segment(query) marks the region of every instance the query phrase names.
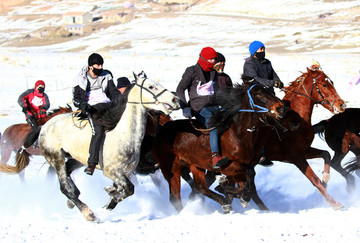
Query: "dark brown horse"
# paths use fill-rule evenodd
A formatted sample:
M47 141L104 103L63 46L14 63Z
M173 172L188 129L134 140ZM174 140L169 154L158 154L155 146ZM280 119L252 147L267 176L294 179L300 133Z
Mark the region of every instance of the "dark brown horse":
M360 108L348 108L342 113L334 115L330 119L322 121L313 126L314 132L318 134L323 138L324 138L329 147L335 152L330 164L332 168L333 168L338 172L346 179L347 185L347 189L349 193L353 192L355 189L355 178L347 170L342 167L341 162L346 155L350 151L355 154L356 158L355 163L351 163L347 165L348 169L353 166L353 170L359 168L360 162L360 122L359 124L360 116Z
M26 123L22 123L20 124L15 124L10 126L6 129L1 137L0 143L1 151L1 164L7 164L12 152L17 152L24 144L25 139L31 130L30 126ZM44 124L51 118L59 114L67 113L72 112L72 109L68 104L67 107L60 107L57 109L50 111L46 117L38 119L37 121L40 126ZM33 146L30 147L25 150L30 154L33 155L40 155L41 153L40 149Z
M230 163L220 168L218 171L227 176L230 185L237 183L239 193L250 191L245 188L246 183L250 184L251 190L251 196L260 209L267 210L266 207L258 196L253 181L255 174L253 169L260 157L260 152L269 131L269 121L278 119L284 116L286 109L284 103L260 85L253 86L249 89L248 84L221 91L217 97L218 103L226 110L217 112L213 120L215 126L222 124L219 128L219 134L223 133L221 137L221 146L222 154L228 157ZM188 167L193 175L195 187L197 191L221 204L224 212L229 212L231 209L231 198L223 196L209 189L206 183L205 176L206 170L213 171L211 163L211 153L209 143L209 132L204 132L194 128L200 126L195 120L177 120L166 123L159 131L153 144L153 154L154 158L160 165L161 170L165 178L168 182L170 190L170 201L179 212L182 208L180 193L180 182L181 168ZM252 170L253 174L247 172Z
M301 121L300 128L295 131L283 133L272 133L267 140L265 146L265 154L268 159L291 163L298 167L303 174L307 177L325 199L327 203L335 209L341 208L343 206L333 199L327 192L325 186L329 178L330 166L330 156L329 152L310 147L314 137L314 131L311 125L311 120L314 104L320 104L334 114L345 110L345 103L339 96L336 91L332 81L328 77L320 68L318 65L314 65L290 84L291 85L283 90L287 93L282 100L290 101L291 109L297 112L302 117ZM323 158L325 162L324 169L323 179L324 185L319 179L309 165L306 159Z

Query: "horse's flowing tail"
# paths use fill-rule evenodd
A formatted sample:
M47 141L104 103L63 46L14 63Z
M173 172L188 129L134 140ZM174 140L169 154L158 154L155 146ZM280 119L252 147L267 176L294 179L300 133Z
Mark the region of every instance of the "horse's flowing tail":
M323 120L318 123L312 126L315 134L319 134L319 135L323 140L325 130L328 123L328 120Z
M347 162L344 166L344 170L345 170L349 173L351 173L358 169L360 169L360 162L358 162L359 157L356 157Z
M29 160L30 155L24 148L20 148L17 152L16 157L16 161L15 166L12 166L4 164L0 164L0 170L1 172L12 173L19 173L28 166L30 159Z

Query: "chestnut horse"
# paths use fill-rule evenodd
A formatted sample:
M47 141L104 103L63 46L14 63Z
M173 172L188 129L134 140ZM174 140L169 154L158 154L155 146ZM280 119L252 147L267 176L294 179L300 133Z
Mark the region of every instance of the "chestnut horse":
M319 65L314 65L310 68L307 68L307 72L303 74L290 84L290 86L283 89L286 93L283 100L290 101L291 109L297 112L301 118L300 128L294 131L283 133L272 133L267 140L265 146L265 155L268 159L290 163L294 164L310 181L319 191L329 205L336 209L344 207L332 198L326 190L326 183L328 182L330 170L330 156L329 152L311 147L314 137L314 131L311 125L311 120L314 104L320 104L331 112L336 114L345 110L345 103L338 95L332 82L325 73L321 70ZM323 183L319 179L309 165L306 159L323 158L325 162L324 166Z
M341 162L348 152L350 151L355 154L356 158L356 163L350 162L347 166L348 170L351 166L355 169L359 168L358 165L360 165L360 126L359 122L360 118L360 108L347 108L343 113L337 114L333 116L327 120L323 120L313 126L315 133L320 135L320 137L324 138L328 146L335 152L333 157L331 160L330 166L338 172L346 179L347 185L347 191L350 193L355 190L355 178L347 170L342 167Z
M244 84L218 92L216 98L218 103L224 110L214 114L214 125L218 126L220 121L219 133L221 134L221 150L223 155L229 157L229 163L216 171L228 176L227 177L231 184L238 183L239 191L246 192L245 184L250 182L252 189L252 197L261 210L268 210L257 194L253 181L255 173L253 168L259 160L261 150L269 130L269 120L276 120L284 116L287 109L282 101L260 85L254 85L249 88L249 84ZM209 189L206 183L205 174L206 170L213 171L211 160L211 154L209 142L209 132L204 132L195 128L201 125L195 120L175 120L167 123L160 129L153 144L153 157L159 164L162 172L169 185L170 201L178 211L182 210L182 206L180 192L181 186L180 179L182 167L188 167L193 175L195 187L197 191L221 204L223 211L227 214L231 209L231 198L225 197ZM254 171L250 179L248 170ZM224 130L223 125L228 127Z
M17 152L24 144L25 139L31 130L30 125L23 123L19 124L15 124L10 126L6 129L1 137L0 143L1 151L1 164L7 164L12 152ZM59 114L68 113L72 112L72 109L68 104L67 107L60 107L57 109L50 111L46 117L38 119L37 121L40 126L44 124L51 118ZM40 149L33 146L30 147L25 150L30 154L33 155L40 155L41 153Z

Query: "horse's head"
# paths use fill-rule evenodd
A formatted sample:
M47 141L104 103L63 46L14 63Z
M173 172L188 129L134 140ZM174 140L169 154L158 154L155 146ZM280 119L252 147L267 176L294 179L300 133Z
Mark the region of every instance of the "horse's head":
M161 111L166 114L170 114L174 110L176 110L180 108L179 102L177 97L171 92L166 89L158 82L148 79L145 73L142 72L138 75L134 74L135 80L135 86L139 87L139 91L136 95L140 102L145 108L150 109ZM130 96L128 102L134 102Z
M307 69L307 73L304 73L293 82L290 86L288 91L291 91L286 95L291 95L291 92L300 95L307 98L307 100L314 102L316 104L320 104L331 112L336 114L344 111L346 107L345 103L340 97L335 88L332 80L321 70L319 66L314 66L314 65Z
M344 101L341 98L335 89L333 81L320 69L310 70L312 69L307 69L309 75L307 75L308 82L312 82L312 90L311 90L313 98L319 101L320 104L331 112L336 114L345 111L346 106Z
M258 84L254 84L252 85L248 84L249 86L247 92L247 96L244 97L248 104L248 109L253 110L257 113L264 113L265 116L269 116L277 119L284 118L285 114L289 107L281 100L263 86Z

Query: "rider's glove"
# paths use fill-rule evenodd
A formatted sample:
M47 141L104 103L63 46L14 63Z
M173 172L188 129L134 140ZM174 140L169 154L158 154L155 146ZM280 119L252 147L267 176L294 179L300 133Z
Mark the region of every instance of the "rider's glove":
M183 116L189 119L193 118L192 117L191 107L190 109L190 107L186 107L184 108L183 109Z
M87 115L90 109L90 105L85 102L82 102L80 105L80 109L82 114L85 115Z
M281 89L284 87L284 84L279 80L275 81L274 82L274 87Z

